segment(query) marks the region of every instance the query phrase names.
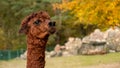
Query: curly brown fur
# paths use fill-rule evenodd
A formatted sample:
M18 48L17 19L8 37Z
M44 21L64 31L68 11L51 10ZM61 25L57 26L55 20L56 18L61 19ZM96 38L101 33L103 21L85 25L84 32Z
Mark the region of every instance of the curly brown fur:
M49 35L55 32L55 25L53 26L49 25L49 23L51 24L50 16L46 13L48 12L40 11L39 12L33 13L28 16L22 21L21 25L21 29L18 31L21 33L25 33L27 36L27 68L44 68L45 64L45 53L46 43L48 39Z

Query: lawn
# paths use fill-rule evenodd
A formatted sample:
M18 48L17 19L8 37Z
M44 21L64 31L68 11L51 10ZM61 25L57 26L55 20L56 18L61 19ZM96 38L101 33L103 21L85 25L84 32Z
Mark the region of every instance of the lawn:
M91 55L87 56L83 55L84 56L80 55L76 56L64 57L60 57L50 58L46 59L46 67L44 68L82 68L86 67L90 68L87 66L91 66L103 64L109 64L120 63L120 53L109 53L111 54L101 55L93 55L95 56ZM26 60L14 59L13 60L5 61L0 61L0 68L25 68Z

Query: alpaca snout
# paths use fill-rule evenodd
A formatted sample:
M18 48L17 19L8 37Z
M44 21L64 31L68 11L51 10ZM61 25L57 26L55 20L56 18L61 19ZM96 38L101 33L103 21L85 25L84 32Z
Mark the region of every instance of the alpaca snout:
M56 24L56 22L52 21L51 22L50 21L48 25L51 27L54 27Z

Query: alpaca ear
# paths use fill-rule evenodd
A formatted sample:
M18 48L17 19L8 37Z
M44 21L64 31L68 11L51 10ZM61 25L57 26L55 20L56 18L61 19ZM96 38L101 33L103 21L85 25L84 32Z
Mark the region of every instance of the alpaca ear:
M28 32L28 28L27 24L22 24L20 29L19 32L20 34L24 33L22 34L27 34Z
M29 28L28 24L31 19L35 17L35 15L37 14L33 13L24 18L22 22L21 23L21 27L19 31L19 33L22 33L27 34L29 30Z
M30 27L28 25L29 21L37 15L37 13L33 13L29 15L24 19L23 20L21 23L21 27L19 31L19 33L22 33L27 34L28 32Z
M20 35L21 33L26 34L27 34L29 29L28 24L29 20L30 22L31 17L29 16L27 17L21 22L21 26L19 31Z

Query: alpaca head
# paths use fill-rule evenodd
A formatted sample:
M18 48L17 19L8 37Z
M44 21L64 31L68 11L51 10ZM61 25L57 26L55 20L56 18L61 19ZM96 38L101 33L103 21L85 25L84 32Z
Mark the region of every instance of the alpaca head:
M20 31L19 29L19 33L24 33L28 35L29 34L33 36L34 37L39 38L37 39L41 38L45 38L49 36L49 35L54 33L55 31L55 22L53 22L50 20L50 16L46 13L48 12L40 11L39 12L33 13L28 16L22 21Z

